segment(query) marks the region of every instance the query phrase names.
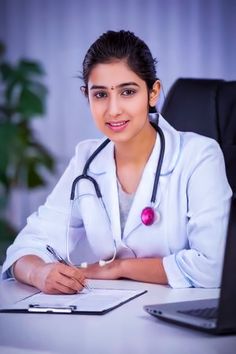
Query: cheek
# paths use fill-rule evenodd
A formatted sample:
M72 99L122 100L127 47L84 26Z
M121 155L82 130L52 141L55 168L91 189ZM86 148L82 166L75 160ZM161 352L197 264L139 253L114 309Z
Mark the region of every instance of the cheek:
M94 122L98 129L103 129L104 121L104 116L103 112L102 105L94 104L96 105L90 105L90 111Z
M94 104L92 101L90 104L90 110L92 115L95 120L99 119L99 117L100 117L102 113L102 109L101 105L97 104Z
M146 98L147 97L142 97L136 100L132 103L132 107L133 113L137 116L144 115L148 114L149 106L149 104Z

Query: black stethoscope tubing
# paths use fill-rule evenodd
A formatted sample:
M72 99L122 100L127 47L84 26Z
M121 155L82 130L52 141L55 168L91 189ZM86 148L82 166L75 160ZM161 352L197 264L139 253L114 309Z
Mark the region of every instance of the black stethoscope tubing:
M157 125L153 123L152 124L159 134L160 138L160 152L157 167L154 181L152 194L151 199L151 203L155 204L157 192L158 185L161 172L161 168L163 163L165 148L165 138L162 129Z
M88 170L91 163L94 159L105 147L110 141L110 139L106 139L92 154L88 159L86 163L85 164L82 174L75 178L72 184L71 192L70 196L70 200L73 201L75 197L75 191L77 183L82 179L86 179L90 181L94 186L96 194L98 198L102 198L102 196L100 188L96 180L92 177L88 175ZM158 185L161 172L161 169L164 157L165 147L165 140L164 135L161 128L156 124L152 122L151 123L152 125L156 130L159 134L160 138L160 152L156 170L152 193L151 200L151 204L155 204L157 192Z
M100 188L96 180L92 177L87 174L88 169L91 163L94 159L103 149L110 141L110 139L106 139L92 154L88 159L86 163L85 164L82 174L75 178L72 184L70 199L70 200L74 200L75 194L75 189L78 182L82 179L86 179L90 181L91 181L94 186L96 193L96 194L98 198L102 198L102 194L101 193Z

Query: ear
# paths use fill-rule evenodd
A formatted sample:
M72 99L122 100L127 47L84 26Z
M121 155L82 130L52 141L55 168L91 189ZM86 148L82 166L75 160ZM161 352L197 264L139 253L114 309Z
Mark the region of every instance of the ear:
M86 86L80 86L80 89L83 94L83 95L87 97L87 90Z
M161 85L160 80L156 80L153 85L152 89L150 90L149 97L149 106L154 107L157 103L160 93L161 89Z

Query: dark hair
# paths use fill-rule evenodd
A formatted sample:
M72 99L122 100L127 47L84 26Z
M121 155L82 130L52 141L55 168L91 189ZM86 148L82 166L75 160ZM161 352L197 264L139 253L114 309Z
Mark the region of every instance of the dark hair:
M142 40L129 31L122 30L117 32L113 31L108 31L100 36L90 47L87 52L83 61L83 67L82 78L84 82L84 93L88 95L88 86L87 88L90 73L96 64L107 63L117 60L125 59L130 69L136 73L140 78L146 82L148 90L150 90L157 79L156 76L156 67L155 69L156 59L153 58L149 48Z

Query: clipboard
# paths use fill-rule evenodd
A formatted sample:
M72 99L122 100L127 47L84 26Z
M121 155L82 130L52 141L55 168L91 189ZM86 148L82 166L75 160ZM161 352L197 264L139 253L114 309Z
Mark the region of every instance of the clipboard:
M6 313L51 314L67 314L74 315L78 314L91 315L102 315L146 293L148 290L126 289L109 289L93 288L92 291L88 291L84 290L78 294L70 295L48 295L40 292L21 300L14 304L4 307L0 307L0 313Z

